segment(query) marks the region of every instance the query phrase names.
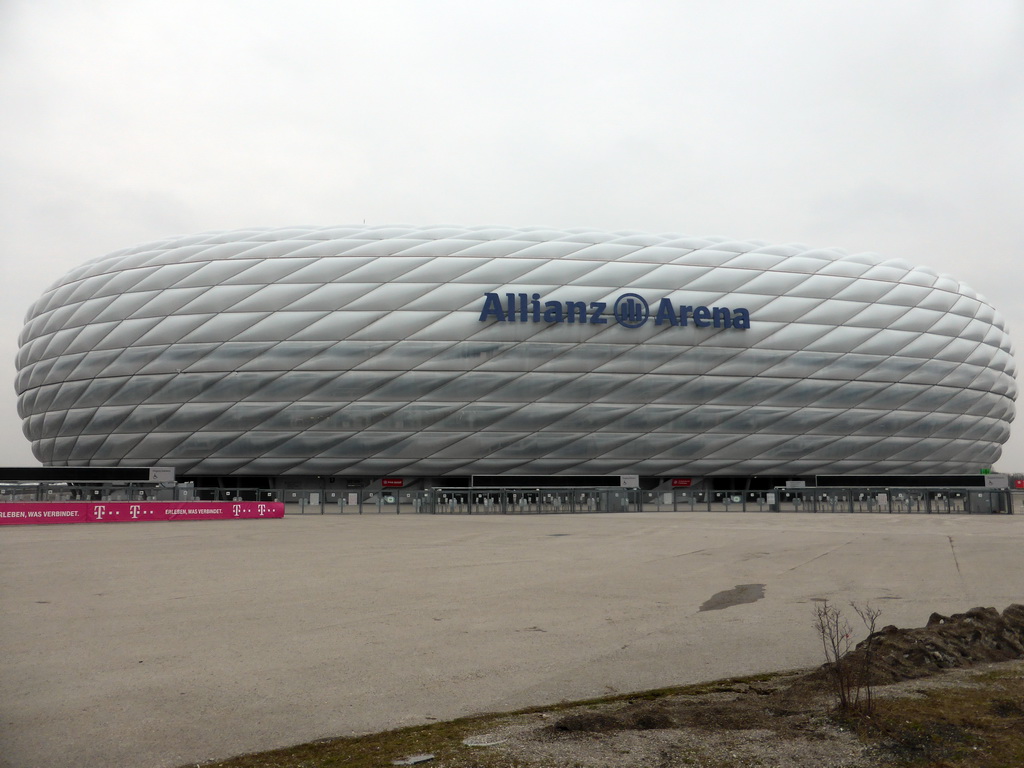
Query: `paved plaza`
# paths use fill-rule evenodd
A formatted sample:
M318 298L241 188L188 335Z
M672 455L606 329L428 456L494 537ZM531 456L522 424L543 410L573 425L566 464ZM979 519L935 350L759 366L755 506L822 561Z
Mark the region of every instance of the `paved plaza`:
M869 602L882 609L881 624L923 626L929 615L1024 601L1024 516L640 513L623 515L453 516L388 515L287 517L282 520L28 526L0 528L0 765L16 768L162 768L312 740L494 711L817 664L821 649L812 625L814 600Z

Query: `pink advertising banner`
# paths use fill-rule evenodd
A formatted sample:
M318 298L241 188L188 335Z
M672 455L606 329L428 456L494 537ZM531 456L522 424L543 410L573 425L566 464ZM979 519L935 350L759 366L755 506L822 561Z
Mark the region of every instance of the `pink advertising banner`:
M278 502L161 502L137 501L133 502L0 503L0 525L78 523L248 519L263 518L283 518L285 504Z

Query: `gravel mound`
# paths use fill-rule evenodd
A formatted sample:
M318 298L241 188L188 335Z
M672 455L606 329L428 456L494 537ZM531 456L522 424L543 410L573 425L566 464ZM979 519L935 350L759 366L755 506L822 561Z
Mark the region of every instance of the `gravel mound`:
M927 676L943 670L973 666L979 664L1024 658L1024 605L1012 604L1000 614L995 608L977 607L948 617L933 613L924 628L901 629L894 626L887 626L860 642L844 661L855 669L870 669L872 684L884 684Z

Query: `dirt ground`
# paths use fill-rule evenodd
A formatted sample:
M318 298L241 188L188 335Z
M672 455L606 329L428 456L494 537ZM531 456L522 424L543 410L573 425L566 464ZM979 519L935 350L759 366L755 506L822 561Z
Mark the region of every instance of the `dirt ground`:
M972 765L976 763L943 761L936 745L951 743L943 734L891 732L888 737L865 738L865 729L881 727L886 700L927 697L942 703L953 692L977 687L986 674L1013 679L1018 687L992 700L986 711L1000 728L1020 730L1024 723L1024 700L1019 693L1024 664L1024 606L1014 604L1001 613L992 608L978 608L949 617L933 615L924 629L883 628L868 637L846 656L846 662L861 670L865 654L870 654L871 678L857 681L862 709L849 718L837 710L834 668L827 665L813 671L718 683L703 690L681 694L640 696L624 700L576 706L568 710L525 714L498 720L486 733L473 734L465 743L478 749L455 760L431 760L428 764L468 768L472 766L575 766L579 768L640 768L754 766L781 768L873 768L896 765ZM979 750L979 740L956 734L955 748L942 746L950 755L963 757L964 750ZM863 713L863 696L870 681L878 723Z

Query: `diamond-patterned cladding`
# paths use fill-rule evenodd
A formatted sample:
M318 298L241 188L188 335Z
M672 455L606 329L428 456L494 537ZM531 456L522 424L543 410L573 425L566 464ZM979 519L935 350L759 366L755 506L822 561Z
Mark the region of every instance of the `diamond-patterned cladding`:
M42 463L60 466L170 465L192 474L630 474L655 475L963 472L994 464L1008 435L1016 395L1015 364L1004 322L985 300L953 278L897 260L833 250L684 236L581 230L366 226L242 230L178 237L119 251L76 268L51 287L30 309L22 335L16 384L25 433ZM752 316L749 330L659 326L480 322L484 292L540 293L544 299L611 301L626 290L687 305L746 307Z

